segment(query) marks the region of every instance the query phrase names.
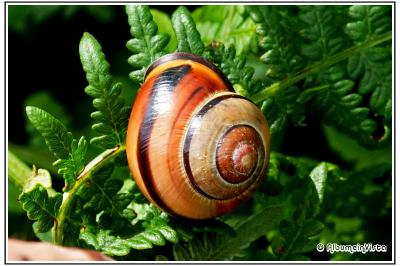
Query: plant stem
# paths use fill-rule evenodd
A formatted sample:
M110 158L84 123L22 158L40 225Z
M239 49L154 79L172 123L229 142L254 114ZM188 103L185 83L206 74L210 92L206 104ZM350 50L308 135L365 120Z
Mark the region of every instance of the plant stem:
M110 149L109 149L100 154L89 163L85 167L81 174L77 178L77 180L74 185L69 192L64 194L64 199L59 212L57 216L57 223L55 227L53 239L55 244L63 245L64 241L64 229L66 221L69 219L70 212L72 211L77 194L77 192L81 186L87 182L91 178L93 173L100 169L105 164L113 159L120 154L125 151L125 146L120 145Z
M32 169L31 169L21 160L13 153L9 150L8 151L8 177L10 181L11 181L22 191L25 181L25 180L29 178L32 173Z
M321 61L317 62L310 66L295 74L290 76L281 82L277 82L259 92L251 97L250 98L254 103L259 103L268 98L275 95L279 90L286 88L304 79L312 73L318 72L328 67L359 53L365 49L370 48L389 40L392 38L392 33L391 31L384 34L376 36L375 38L372 38L362 43L349 48L332 56L325 58Z

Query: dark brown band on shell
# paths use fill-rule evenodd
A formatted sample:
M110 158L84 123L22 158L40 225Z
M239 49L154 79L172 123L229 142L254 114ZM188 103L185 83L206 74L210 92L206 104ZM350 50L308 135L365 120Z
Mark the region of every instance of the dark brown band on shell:
M179 216L174 211L167 207L154 189L154 185L155 179L151 170L148 145L150 144L150 137L152 133L154 121L157 116L157 110L155 109L156 103L154 103L155 95L155 89L162 85L172 89L176 88L177 83L190 71L191 67L187 65L182 65L177 67L167 69L158 76L154 83L144 114L140 130L138 142L139 143L137 152L138 154L140 172L141 172L143 176L149 177L143 179L150 196L159 207L174 215ZM167 81L168 85L165 85Z
M193 54L185 52L176 52L178 53L168 54L163 56L154 61L146 70L144 79L148 76L151 71L157 67L172 60L181 59L185 60L185 59L194 61L203 65L209 68L216 73L223 79L226 84L229 91L234 92L232 85L221 70L215 65L211 62L203 58Z

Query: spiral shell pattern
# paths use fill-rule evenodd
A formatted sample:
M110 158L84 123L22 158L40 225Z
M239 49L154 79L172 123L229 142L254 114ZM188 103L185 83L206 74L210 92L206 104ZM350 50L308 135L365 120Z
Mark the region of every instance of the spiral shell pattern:
M250 197L263 179L269 159L270 136L267 121L259 109L250 101L234 92L230 83L216 66L201 57L186 53L176 53L164 56L151 65L147 71L145 80L136 98L129 122L126 144L129 166L140 189L149 200L171 215L193 219L205 219L215 217L231 211Z

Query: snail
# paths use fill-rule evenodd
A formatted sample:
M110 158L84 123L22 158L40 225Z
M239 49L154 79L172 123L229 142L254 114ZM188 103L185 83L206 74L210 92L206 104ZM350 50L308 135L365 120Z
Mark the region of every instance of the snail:
M127 157L130 169L139 188L150 201L172 216L193 219L206 219L216 217L231 211L250 198L263 179L269 159L270 138L268 124L262 112L249 100L235 93L230 83L224 75L215 65L203 58L189 53L180 52L163 56L150 65L146 72L144 82L137 95L129 121L126 143Z

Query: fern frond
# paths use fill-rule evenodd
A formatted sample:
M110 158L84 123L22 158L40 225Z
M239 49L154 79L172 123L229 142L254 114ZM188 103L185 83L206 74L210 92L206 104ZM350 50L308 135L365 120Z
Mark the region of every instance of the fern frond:
M70 189L75 182L76 178L83 169L85 164L85 158L88 145L84 137L79 140L79 142L74 139L71 132L68 132L64 125L58 120L46 112L36 107L29 106L25 108L28 118L45 140L49 148L58 160L53 163L59 168L58 172L62 175L65 181L65 185L64 190L66 191Z
M40 233L47 232L56 224L58 211L62 201L62 195L59 193L55 193L51 196L49 195L47 190L40 184L38 184L32 188L28 191L24 191L19 198L23 208L27 213L29 219L35 220L36 228Z
M260 46L263 54L260 58L267 68L265 84L274 86L275 82L287 78L292 74L300 70L304 65L304 59L300 56L299 27L298 18L293 13L294 10L290 7L278 6L247 6L246 8L257 26L256 31L260 38ZM285 129L290 121L295 125L301 125L304 118L304 106L294 100L300 95L300 90L295 84L284 91L280 91L272 97L262 102L261 107L269 122L272 136L276 141L274 145L278 146L284 136Z
M375 131L378 127L376 121L371 119L371 110L367 107L363 106L363 99L366 95L361 93L361 86L357 94L353 90L355 84L347 75L344 64L338 64L320 72L316 75L312 76L304 83L304 87L312 86L301 93L303 94L312 91L314 87L323 84L325 88L317 93L313 103L323 114L324 120L327 124L335 126L358 140L362 144L369 147L381 147L385 142L376 141L373 136ZM317 7L302 7L300 17L306 26L303 33L306 43L302 46L302 51L312 62L325 60L343 49L343 45L348 41L342 36L337 33L337 29L344 28L345 24L343 19L337 19L339 15L343 15L343 11L342 7L319 6ZM354 68L359 67L355 60L359 56L354 56L349 59L349 64ZM355 79L356 75L350 73L350 78ZM391 77L390 73L385 73L385 77ZM356 36L369 35L365 32ZM353 31L358 27L352 26ZM375 47L366 50L377 49ZM386 133L383 139L387 139Z
M246 8L257 25L256 31L260 37L260 46L263 50L264 54L259 58L268 66L267 77L274 81L284 79L288 74L293 73L301 69L304 65L304 61L300 56L299 50L298 33L300 23L297 20L298 18L292 14L292 7L286 6L246 6Z
M164 33L157 34L158 28L156 24L153 20L153 17L148 6L140 5L128 5L126 8L126 12L128 16L128 22L130 26L130 32L133 38L128 41L126 45L129 50L134 54L128 58L128 62L135 70L130 73L130 78L137 83L142 84L147 67L158 58L166 53L164 50L168 43L170 38L170 36Z
M105 254L115 256L123 256L129 254L132 248L140 250L145 249L149 249L153 247L153 245L160 246L164 246L167 240L175 244L178 240L176 232L167 224L168 220L168 216L166 214L162 214L157 208L148 204L141 205L140 209L138 212L139 222L136 226L142 225L142 231L127 237L116 235L110 230L101 229L96 232L87 231L80 233L80 239L84 240L87 244L104 253Z
M91 143L99 146L105 149L111 148L125 143L125 139L128 117L129 117L130 107L126 106L124 101L121 96L122 84L114 82L109 72L109 65L102 50L100 45L94 37L88 33L84 33L79 46L80 58L84 69L86 73L86 77L89 84L84 91L90 96L94 98L93 105L97 110L90 115L96 123L91 127L99 135L91 139Z
M203 55L204 56L220 67L222 71L231 83L235 91L243 96L247 97L260 89L262 85L260 80L253 78L254 74L254 68L246 65L246 57L243 55L237 55L236 50L234 46L230 46L227 48L221 43L215 43L212 45L207 47Z
M94 220L98 220L99 227L108 228L112 228L114 231L123 230L127 231L132 229L130 224L136 213L130 208L127 207L134 200L134 194L130 193L123 193L119 192L124 183L121 179L110 178L115 167L109 166L94 173L89 183L81 187L78 194L81 201L84 213L92 214Z
M361 95L369 95L370 99L369 103L372 110L379 115L384 116L386 120L391 120L391 112L386 112L386 110L391 110L392 86L392 71L391 56L392 52L390 42L377 47L373 47L362 51L349 59L347 67L349 75L354 79L361 79L358 90ZM371 39L382 33L386 33L391 31L391 6L375 6L363 5L361 6L352 6L349 10L349 16L355 21L346 24L346 32L355 44Z
M282 216L283 211L282 206L278 205L268 206L262 209L241 222L234 227L236 234L232 235L226 234L219 232L203 232L187 242L181 242L175 245L173 251L175 260L212 260L232 260L233 258L242 257L245 250L249 247L250 243L267 233L267 231L277 226Z
M178 47L177 51L182 52L187 52L192 53L197 55L201 55L204 50L204 45L201 39L200 34L197 29L194 21L190 13L186 7L181 6L172 14L172 24L176 34L178 42Z

